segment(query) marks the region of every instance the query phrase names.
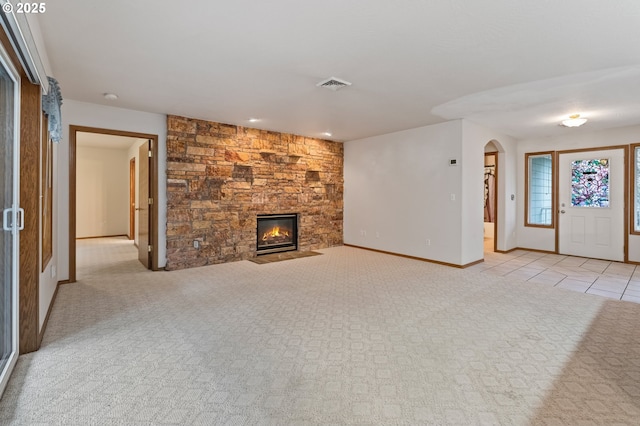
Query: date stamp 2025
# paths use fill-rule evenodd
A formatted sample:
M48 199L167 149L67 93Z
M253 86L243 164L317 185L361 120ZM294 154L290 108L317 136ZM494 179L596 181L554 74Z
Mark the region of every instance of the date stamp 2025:
M8 14L14 12L20 14L41 14L46 12L46 2L34 3L25 3L19 2L14 5L14 4L8 2L4 2L1 7L3 12Z

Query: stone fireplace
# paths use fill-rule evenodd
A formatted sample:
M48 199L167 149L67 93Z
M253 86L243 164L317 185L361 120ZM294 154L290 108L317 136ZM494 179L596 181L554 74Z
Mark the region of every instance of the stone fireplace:
M341 245L343 231L343 143L175 116L167 116L167 270L171 270L250 259L265 250L258 251L257 236L257 217L267 213L279 215L297 213L297 236L293 250L308 251Z
M272 215L257 215L257 238L256 255L297 250L297 244L298 240L297 231L298 214L276 214Z

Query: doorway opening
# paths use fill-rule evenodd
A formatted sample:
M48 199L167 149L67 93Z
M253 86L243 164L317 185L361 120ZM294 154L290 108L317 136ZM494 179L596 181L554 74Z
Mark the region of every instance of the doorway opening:
M484 154L484 173L483 177L484 197L484 207L483 211L484 217L484 228L483 232L484 252L493 252L497 251L497 192L498 166L498 151L491 151ZM485 148L494 148L490 142Z
M114 235L128 235L131 231L131 204L130 181L132 172L130 160L131 152L138 151L138 145L132 146L132 140L140 140L139 145L148 148L145 152L145 161L138 161L137 166L146 165L147 180L143 183L139 183L146 186L148 200L144 200L144 205L134 209L137 213L144 209L145 214L141 224L136 213L134 220L138 234L145 230L144 240L149 242L144 246L141 262L149 269L158 270L157 229L158 207L153 201L157 198L158 189L157 180L157 135L71 125L69 135L69 168L69 282L76 282L76 239L84 237L106 237ZM78 201L77 197L79 184L78 151L84 137L92 137L98 140L105 140L111 138L110 142L102 143L114 143L115 139L125 140L129 140L129 149L124 152L122 177L125 194L121 197L123 202L121 224L115 225L93 224L94 228L84 223L78 212ZM101 200L102 205L99 214L110 210L113 206L111 201ZM83 235L78 233L79 225L85 226L82 232L96 235Z

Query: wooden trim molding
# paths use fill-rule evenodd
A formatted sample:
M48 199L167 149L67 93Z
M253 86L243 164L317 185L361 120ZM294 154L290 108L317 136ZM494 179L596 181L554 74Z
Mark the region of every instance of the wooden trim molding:
M516 250L518 250L518 248L511 248L513 249L503 250L495 250L496 253L507 254L512 252Z
M624 262L629 263L629 232L631 224L628 219L630 215L630 210L631 210L629 197L631 177L629 173L630 159L630 146L624 146L624 174L625 172L624 181L624 207L625 211L623 212L624 230Z
M606 150L623 149L628 148L628 145L613 145L611 146L604 146L585 148L580 149L576 149L557 151L557 154L562 154L575 153L584 152L597 151Z
M624 217L624 259L625 263L629 263L629 233L631 224L628 219L630 215L630 209L631 211L629 195L631 178L631 176L629 173L629 167L631 162L630 155L630 147L626 146L624 149L625 173L624 184L624 204L625 208Z
M638 231L635 230L635 223L636 219L635 214L635 203L636 197L640 194L636 194L637 188L637 182L635 174L636 173L635 166L636 162L636 158L635 153L636 149L640 149L640 143L635 143L630 145L629 158L629 181L631 184L630 192L629 215L629 233L633 235L640 235L640 230ZM638 170L640 176L640 169L639 171Z
M39 199L40 181L40 154L39 150L41 139L41 119L42 115L40 86L35 85L30 82L8 37L3 28L0 28L0 42L9 56L15 68L20 73L20 94L21 98L20 109L20 127L19 131L20 145L20 205L25 211L24 223L26 228L20 233L19 260L19 304L18 308L19 320L19 354L36 351L39 347L38 333L39 325L40 236L39 232L40 218Z
M155 201L150 210L152 216L152 220L150 232L150 239L154 248L152 252L152 259L151 270L158 270L159 259L158 238L158 135L108 129L90 127L75 125L70 125L69 128L69 282L76 282L76 223L77 219L76 210L76 201L77 145L77 132L81 132L130 137L151 140L152 157L150 174L151 184L151 194Z
M68 209L69 217L69 276L68 281L72 283L76 282L76 196L76 129L74 126L70 126L69 133L69 189L68 193L69 199L69 205Z
M128 235L126 234L115 234L113 235L94 236L86 237L78 237L77 240L84 240L91 239L104 238L123 237L127 237L128 239Z
M344 246L366 250L405 258L415 260L431 263L452 267L462 269L478 264L483 263L485 259L480 259L476 261L461 265L454 264L435 260L402 254L360 246L345 243Z
M40 86L31 84L24 76L21 83L20 130L20 204L24 211L24 229L20 233L20 265L19 280L20 284L19 347L20 354L36 351L39 347L39 293L40 271L40 250L41 246L40 233L40 169L41 159L40 155L41 135L41 93Z
M517 247L500 253L509 253L518 250L522 250L539 253L550 254L557 254L557 251L553 251L537 249L520 247Z

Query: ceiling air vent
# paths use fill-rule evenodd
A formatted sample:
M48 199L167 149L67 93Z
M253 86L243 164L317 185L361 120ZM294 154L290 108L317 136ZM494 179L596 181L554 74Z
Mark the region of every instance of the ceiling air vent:
M334 91L336 91L344 87L350 86L352 83L346 81L335 77L330 78L322 81L316 84L317 87L321 87L330 89Z

